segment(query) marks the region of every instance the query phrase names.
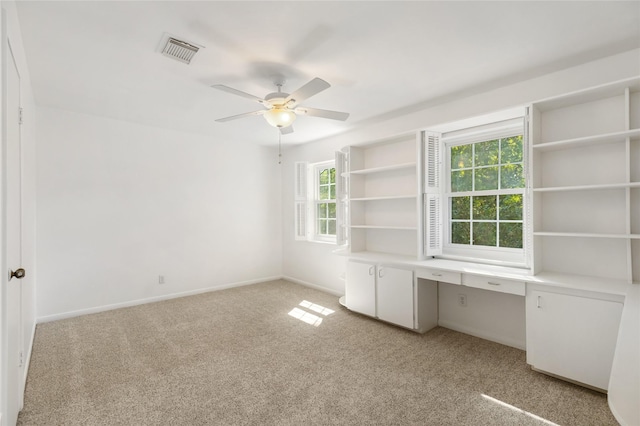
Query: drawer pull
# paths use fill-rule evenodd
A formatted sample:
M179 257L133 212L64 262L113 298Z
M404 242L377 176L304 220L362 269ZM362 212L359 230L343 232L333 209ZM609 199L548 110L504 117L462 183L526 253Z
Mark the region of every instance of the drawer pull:
M502 284L498 283L497 283L489 281L488 283L489 285L498 286Z
M440 277L443 275L440 273L432 273L432 276Z

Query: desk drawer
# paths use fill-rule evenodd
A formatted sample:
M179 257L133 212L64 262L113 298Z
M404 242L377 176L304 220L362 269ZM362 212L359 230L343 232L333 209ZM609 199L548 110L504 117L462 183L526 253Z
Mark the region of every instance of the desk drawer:
M457 272L448 271L428 268L421 268L416 270L416 277L436 281L449 283L456 284L461 284L461 273Z
M462 284L466 286L484 289L494 291L513 294L523 296L525 296L526 292L525 282L492 277L488 276L471 275L465 274L463 277Z

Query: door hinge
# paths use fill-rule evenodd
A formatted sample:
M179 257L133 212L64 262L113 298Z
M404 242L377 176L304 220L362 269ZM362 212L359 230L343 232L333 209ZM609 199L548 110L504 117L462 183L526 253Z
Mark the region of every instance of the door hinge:
M23 367L24 359L24 355L23 351L20 351L19 354L19 366L17 367Z
M21 106L19 109L19 123L17 124L22 125L23 123L23 109Z

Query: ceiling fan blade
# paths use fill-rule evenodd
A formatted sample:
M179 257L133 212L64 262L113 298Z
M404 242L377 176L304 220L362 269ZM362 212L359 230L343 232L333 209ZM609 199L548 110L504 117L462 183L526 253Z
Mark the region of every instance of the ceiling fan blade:
M344 121L348 118L350 114L348 113L327 110L312 108L300 107L295 109L296 114L306 115L337 120Z
M283 135L288 134L290 134L294 132L294 130L292 126L287 126L289 127L283 127L279 129L281 134Z
M312 80L298 89L292 93L286 98L284 102L285 104L289 103L289 106L292 107L296 105L306 99L330 87L331 87L329 83L317 77Z
M223 85L213 85L210 87L223 91L240 96L268 106L270 104L266 100L239 90Z
M214 120L217 122L225 122L245 117L256 115L262 115L267 111L265 110L258 110L260 111L255 111L236 115L218 119Z

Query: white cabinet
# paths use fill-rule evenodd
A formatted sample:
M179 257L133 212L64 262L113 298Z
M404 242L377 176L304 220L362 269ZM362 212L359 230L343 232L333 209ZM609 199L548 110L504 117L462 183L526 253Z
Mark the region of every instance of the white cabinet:
M413 303L414 299L413 288L413 271L388 267L380 266L377 273L377 317L382 320L396 324L408 328L414 328L414 314Z
M437 282L422 280L414 280L414 274L413 270L351 260L347 264L345 302L348 309L394 324L421 332L425 332L437 325Z
M534 369L604 390L608 389L609 380L623 304L621 300L611 296L599 295L595 293L546 291L544 287L528 289L526 300L526 317L527 361Z
M376 317L376 266L371 264L351 261L347 263L346 277L345 296L346 306L351 310L367 315Z

